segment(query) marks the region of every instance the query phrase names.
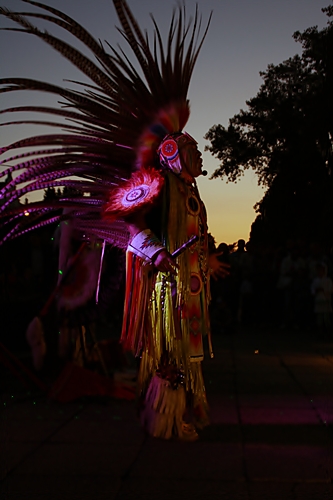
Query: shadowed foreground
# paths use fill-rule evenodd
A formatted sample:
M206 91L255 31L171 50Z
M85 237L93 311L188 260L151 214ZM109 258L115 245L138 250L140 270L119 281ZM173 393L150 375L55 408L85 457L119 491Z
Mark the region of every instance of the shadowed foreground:
M211 411L212 425L201 433L199 441L191 443L157 441L144 435L138 421L134 402L118 400L97 401L87 400L62 405L22 391L9 375L2 398L1 443L1 498L7 500L36 499L59 500L85 499L94 500L166 499L295 500L330 500L333 495L333 342L316 340L310 333L262 330L237 333L232 336L215 336L215 359L204 361L204 371Z

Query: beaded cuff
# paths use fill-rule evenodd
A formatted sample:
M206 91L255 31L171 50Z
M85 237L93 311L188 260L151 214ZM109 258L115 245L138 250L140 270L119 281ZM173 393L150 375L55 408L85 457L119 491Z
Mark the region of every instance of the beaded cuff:
M146 229L135 235L128 245L127 250L137 255L143 259L147 262L151 262L154 256L160 251L165 248L160 241L150 229Z

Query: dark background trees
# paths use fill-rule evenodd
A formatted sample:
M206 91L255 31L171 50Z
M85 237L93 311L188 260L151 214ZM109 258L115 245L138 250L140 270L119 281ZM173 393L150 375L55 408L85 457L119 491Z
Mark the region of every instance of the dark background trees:
M270 65L261 74L263 82L256 96L248 101L246 110L242 110L229 121L229 126L214 125L205 136L211 143L206 148L221 161L212 178L224 178L234 183L247 169L252 168L257 175L259 184L267 187L265 195L255 206L257 217L252 225L250 239L255 242L266 241L274 244L283 242L290 238L306 241L316 241L331 247L333 242L333 79L333 5L322 9L328 17L327 27L319 31L317 27L312 27L303 32L294 33L294 39L302 45L302 54L292 57L278 65Z

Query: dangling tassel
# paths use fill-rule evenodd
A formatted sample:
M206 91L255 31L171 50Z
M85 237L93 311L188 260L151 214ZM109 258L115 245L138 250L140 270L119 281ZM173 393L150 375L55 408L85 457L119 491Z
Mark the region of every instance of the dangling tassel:
M172 389L170 382L156 375L151 380L145 399L144 408L141 414L141 422L146 431L154 437L165 439L169 439L174 435L179 435L181 438L182 430L182 418L185 411L186 403L184 386L180 386L176 389Z
M181 440L192 441L196 440L198 436L192 424L186 424L183 420L186 407L186 396L184 387L180 385L174 390L169 381L158 376L154 375L149 385L147 393L145 398L144 407L141 413L141 422L143 427L151 436L164 439L177 438Z
M103 265L104 255L105 254L106 240L104 239L102 246L101 254L100 258L100 262L98 276L97 285L96 289L95 298L96 305L98 305L99 299L99 295L101 278Z
M46 343L45 343L43 327L41 320L37 315L29 324L26 333L26 337L27 341L31 348L31 351L34 368L39 371L43 367L44 359L46 352Z

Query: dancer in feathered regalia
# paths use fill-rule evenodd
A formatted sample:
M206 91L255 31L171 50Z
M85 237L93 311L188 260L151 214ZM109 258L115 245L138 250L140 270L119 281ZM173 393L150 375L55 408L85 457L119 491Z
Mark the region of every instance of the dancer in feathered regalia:
M127 250L126 298L121 342L141 358L138 381L138 389L142 400L141 414L143 426L153 436L165 438L196 439L196 429L208 423L206 395L201 369L203 354L203 335L210 339L208 311L210 274L224 275L226 271L215 255L209 255L205 209L198 192L195 179L202 174L202 159L195 140L183 130L189 117L188 89L195 62L209 26L198 41L201 21L197 11L192 22L187 23L183 7L173 14L165 47L156 22L153 51L135 20L125 0L113 0L122 29L122 34L132 50L135 59L131 62L121 49L109 48L109 53L82 26L60 11L32 0L22 0L39 8L39 12L12 12L2 8L1 13L20 25L22 31L36 35L62 54L91 79L91 85L75 83L84 87L72 90L26 78L1 79L1 92L20 90L37 90L59 95L62 106L58 108L29 106L7 109L6 112L26 111L41 112L67 120L37 123L65 128L65 133L30 137L0 149L8 157L1 163L7 167L0 176L15 175L0 192L2 199L1 213L4 231L3 242L45 225L69 219L75 230ZM55 202L41 201L18 207L14 202L28 193L52 187L74 188L80 196L60 198ZM34 26L30 21L34 18L43 19L68 31L88 48L95 57L95 62L64 41ZM193 244L181 252L190 239ZM66 209L59 215L59 207Z

